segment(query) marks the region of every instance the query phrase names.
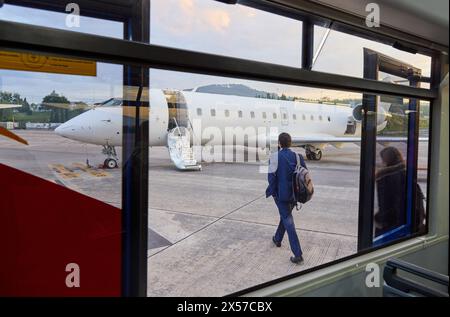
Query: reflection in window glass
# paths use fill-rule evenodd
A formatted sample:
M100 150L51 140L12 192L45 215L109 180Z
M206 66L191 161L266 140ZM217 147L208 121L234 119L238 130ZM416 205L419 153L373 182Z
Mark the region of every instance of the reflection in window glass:
M375 237L378 237L401 226L406 224L406 203L407 199L406 194L407 187L406 168L406 142L401 142L394 145L381 148L377 150L376 188L378 208L376 208L375 219Z
M43 10L14 5L4 4L0 9L0 20L10 21L29 24L39 26L48 27L70 31L98 35L123 39L123 23L121 22L95 18L83 16L83 9L80 10L80 19L78 27L70 27L67 23L66 25L67 12L60 12Z
M301 55L301 44L302 22L241 5L230 5L215 1L193 0L151 0L151 24L150 28L151 34L150 38L152 44L185 49L266 62L300 67Z
M415 228L419 233L425 232L427 227L426 219L427 217L426 213L427 207L427 196L428 170L429 164L428 160L429 140L428 142L430 127L430 103L425 101L420 101L419 134L417 173L417 180L418 186L417 191L420 187L420 192L416 193L418 199L416 199L416 210L423 208L423 210L418 212L416 211L416 216L414 220Z
M303 206L300 213L294 210L292 214L307 266L293 266L289 259L292 254L286 235L280 249L272 247L272 238L280 220L277 208L272 197L266 198L267 175L259 166L266 166L269 157L266 149L256 145L256 135L264 135L273 129L286 131L298 139L319 136L344 137L348 119L353 112L350 102L361 103L361 94L282 85L152 69L150 73L151 90L170 89L178 92L178 98L184 101L189 116L196 113L196 108L214 109L223 115L214 117L188 118L194 127L189 137L179 136L176 131L166 130L169 139L187 147L179 153L175 145L169 152L165 146L152 146L149 151L149 227L155 236L148 250L148 296L220 296L326 263L356 253L357 249L360 148L354 141L359 135L359 125L352 136L353 140L337 148L326 143L320 145L299 143L291 149L303 155L314 181L315 193L313 199ZM324 125L307 120L299 124L291 119L286 122L272 120L272 115L285 113L289 115L327 114L336 117L336 124ZM255 120L237 120L239 111L254 113ZM252 261L263 258L268 260L259 262L257 272ZM181 173L183 168L194 169L191 173ZM337 102L319 103L327 98ZM233 120L225 116L231 112ZM277 139L272 146L277 149ZM200 164L202 170L194 170ZM251 269L256 274L248 274ZM192 152L189 145L192 139Z
M0 109L0 122L14 129L15 133L28 140L29 145L24 147L0 136L1 151L0 162L62 185L97 199L104 201L117 207L121 207L121 170L116 167L121 165L122 119L122 98L124 89L123 82L123 66L91 61L93 73L89 75L69 74L62 74L47 72L33 72L9 70L0 70L0 104L10 104L19 106L18 108ZM101 133L97 131L99 127L90 117L97 115L99 122L107 129L109 141L101 138ZM110 148L101 147L109 143ZM104 149L109 155L103 154Z
M10 281L5 284L15 285L18 280L21 285L10 292L24 296L49 296L69 294L60 288L61 270L47 270L56 263L64 264L61 271L64 273L66 263L78 263L92 275L81 283L79 296L121 296L121 214L122 198L122 100L126 91L133 87L123 85L124 66L102 63L92 60L65 58L58 56L59 65L66 66L62 75L56 67L47 68L45 64L36 71L13 70L17 63L7 64L8 59L2 60L2 65L12 69L0 69L0 179L13 173L6 186L0 183L1 223L15 223L11 232L6 231L8 242L14 247L4 255L9 258L21 258L26 253L26 261L13 261L15 268L9 268L7 261L1 265L8 273ZM24 60L28 59L49 60L56 57L16 52L0 52L9 55L11 60ZM83 63L85 70L81 75L79 68L67 67L67 60L72 64ZM23 274L27 267L33 267L33 274ZM45 277L46 287L42 288L42 277ZM15 276L15 272L19 271L21 276ZM6 205L8 212L2 212Z
M411 121L412 116L417 112L412 110L416 103L414 99L397 98L397 103L379 102L377 119L380 123L377 137L376 158L375 200L374 219L374 243L377 244L389 242L416 232L424 232L426 227L425 220L425 204L427 159L429 118L425 118L428 111L427 104L420 108L419 135L423 140L419 142L418 154L417 183L413 183L413 172L410 167L414 164L415 157L409 153L413 153L414 149L407 141L409 126L415 121ZM386 99L381 96L380 100Z

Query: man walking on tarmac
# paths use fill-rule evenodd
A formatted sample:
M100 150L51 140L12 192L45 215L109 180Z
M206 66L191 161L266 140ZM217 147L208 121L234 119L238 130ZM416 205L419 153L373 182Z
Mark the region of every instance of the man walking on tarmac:
M266 190L266 197L272 196L279 211L280 219L278 227L275 234L272 238L273 243L280 248L285 232L287 232L291 249L294 255L289 259L296 264L301 264L303 261L301 246L296 231L292 211L295 205L292 182L293 174L297 164L297 160L296 155L299 155L301 165L306 168L306 165L302 156L290 150L291 144L291 136L287 133L280 133L278 140L278 146L279 150L271 158L269 166L268 180L269 184Z

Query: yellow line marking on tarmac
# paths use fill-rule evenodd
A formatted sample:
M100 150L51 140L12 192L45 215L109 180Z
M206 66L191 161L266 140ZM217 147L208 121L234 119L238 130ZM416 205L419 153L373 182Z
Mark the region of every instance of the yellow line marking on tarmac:
M96 178L107 177L111 177L111 174L102 170L90 167L88 167L84 164L80 163L72 163L73 168L67 167L62 164L48 164L49 168L53 170L57 175L64 179L73 179L85 176L92 176Z
M49 164L48 166L60 176L64 179L71 179L80 177L80 173L76 173L69 169L64 166L65 165L59 164Z

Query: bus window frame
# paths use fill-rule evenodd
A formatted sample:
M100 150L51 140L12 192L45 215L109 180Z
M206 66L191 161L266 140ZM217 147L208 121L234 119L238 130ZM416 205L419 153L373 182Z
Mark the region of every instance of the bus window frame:
M91 59L104 62L138 66L144 69L154 68L261 81L347 91L376 95L382 94L430 101L430 139L427 156L431 158L432 120L433 103L437 100L440 75L442 52L448 52L448 47L387 27L368 29L355 17L319 4L298 0L295 8L276 1L266 1L244 0L239 3L280 15L293 17L304 22L308 20L312 24L331 27L340 31L363 37L376 41L407 48L432 57L430 89L417 88L353 77L309 70L312 54L303 54L302 68L297 68L217 55L151 45L143 36L141 42L133 42L137 39L124 31L124 40L110 38L5 21L0 21L0 47L6 49ZM232 295L240 295L326 267L428 233L429 215L427 201L427 229L425 233L419 233L393 241L381 246L359 251L352 255L246 289ZM102 10L98 10L94 1L83 1L83 13L89 16L127 22L126 26L138 26L129 11L118 10L116 1L108 1L112 5L105 10L106 1L102 2ZM28 1L5 0L4 3L64 12L66 1ZM138 236L146 233L145 228L135 228L139 234L133 237L132 246L140 256L135 264L141 268L133 278L142 280L142 269L147 266L146 251L137 242ZM127 292L123 292L123 296L146 296L147 278L138 285L131 285ZM145 189L148 184L148 176L134 173L130 177L130 184ZM311 50L313 34L303 31L302 52ZM142 192L138 198L140 203L131 208L140 214L148 205ZM144 7L150 9L150 0L139 0L133 11L135 13ZM144 127L139 134L139 143L145 146L149 140ZM133 161L137 170L144 170L149 160ZM429 202L430 178L431 167L429 164L427 183L427 199ZM367 138L367 134L362 134L362 143ZM121 200L130 198L126 192ZM149 18L144 23L150 24Z

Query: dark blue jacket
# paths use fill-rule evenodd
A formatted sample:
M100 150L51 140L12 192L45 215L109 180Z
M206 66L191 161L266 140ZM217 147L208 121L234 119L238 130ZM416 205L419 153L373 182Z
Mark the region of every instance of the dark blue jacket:
M269 167L268 180L269 184L266 190L266 197L273 196L279 201L284 202L293 202L292 181L292 177L297 163L296 158L297 154L288 148L283 148L272 156L269 162ZM300 157L300 163L303 167L307 168L302 155L298 154Z

